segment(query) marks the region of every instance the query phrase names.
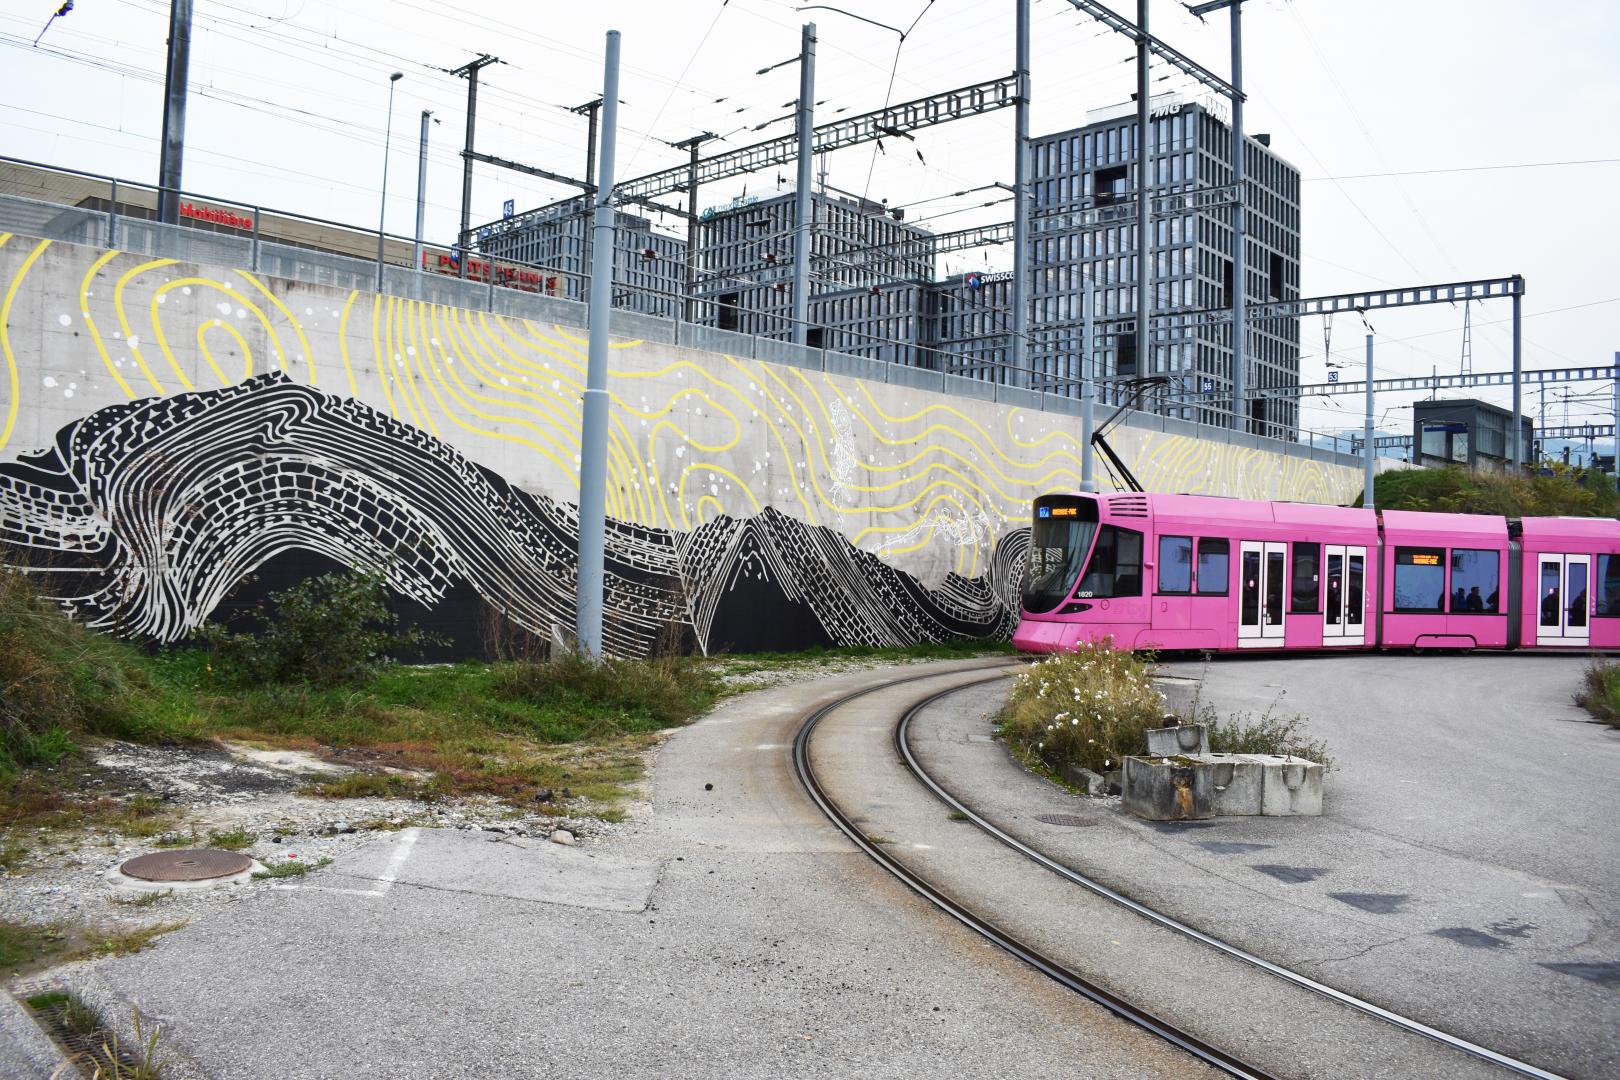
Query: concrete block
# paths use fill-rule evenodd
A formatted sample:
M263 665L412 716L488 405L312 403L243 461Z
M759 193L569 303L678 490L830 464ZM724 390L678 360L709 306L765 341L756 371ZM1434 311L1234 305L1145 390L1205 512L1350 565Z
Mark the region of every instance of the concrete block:
M1128 811L1146 820L1194 820L1212 818L1214 814L1212 773L1208 765L1183 756L1153 758L1130 756L1124 759L1123 806Z
M1211 777L1214 811L1217 816L1257 816L1263 814L1263 794L1266 775L1263 764L1255 755L1237 754L1206 754L1198 755L1197 760L1208 767Z
M1090 796L1107 795L1109 783L1106 777L1082 766L1070 765L1061 770L1064 779Z
M1208 726L1201 724L1189 724L1146 730L1149 757L1209 755Z
M1271 755L1246 755L1261 763L1264 772L1262 814L1266 816L1283 816L1320 815L1322 811L1322 783L1324 768L1321 764L1308 761L1302 758Z

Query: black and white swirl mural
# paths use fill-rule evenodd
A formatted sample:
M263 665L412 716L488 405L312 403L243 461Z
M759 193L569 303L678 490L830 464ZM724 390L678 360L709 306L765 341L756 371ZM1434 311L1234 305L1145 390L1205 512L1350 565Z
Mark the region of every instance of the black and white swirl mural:
M405 606L455 642L452 652L476 653L490 613L544 637L573 627L577 508L518 489L440 440L350 397L331 395L274 372L219 389L142 399L101 409L59 430L53 446L0 464L0 534L10 563L26 569L67 612L90 625L162 643L181 639L272 569L285 581L338 564L382 572ZM885 645L1011 634L1027 530L1012 530L997 543L985 574L970 579L953 573L931 588L831 531L766 508L748 518L718 517L684 532L609 521L606 645L619 655L643 655L673 626L702 651L866 644Z

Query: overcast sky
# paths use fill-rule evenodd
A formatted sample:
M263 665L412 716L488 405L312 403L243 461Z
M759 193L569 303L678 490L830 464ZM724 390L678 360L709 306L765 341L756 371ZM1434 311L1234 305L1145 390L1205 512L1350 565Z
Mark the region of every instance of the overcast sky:
M897 33L830 10L798 12L792 0L600 0L595 4L409 0L196 0L184 187L221 199L375 226L390 71L403 71L394 104L387 224L399 234L412 230L419 117L424 107L444 121L431 131L427 236L442 243L454 236L459 205L466 83L444 73L485 51L506 62L483 71L477 144L481 151L576 176L584 174L585 121L566 110L601 94L603 32L623 31L620 180L684 160L665 144L706 129L725 135L727 149L793 130L783 118L798 90L795 64L758 77L754 71L797 54L801 22L818 23L818 122L1000 76L1013 68L1012 0L846 0L842 8L911 32L901 44ZM1307 295L1521 274L1527 279L1524 332L1527 367L1609 365L1620 342L1620 216L1614 195L1620 172L1620 5L1604 0L1535 5L1501 0L1247 0L1244 19L1247 124L1303 173L1303 290ZM150 183L156 179L168 0L83 0L30 46L59 0L7 3L0 24L8 77L0 117L6 154ZM1007 110L832 155L828 183L908 207L912 219L942 230L1011 219L1003 192L955 193L1012 178L1012 114ZM1088 110L1124 101L1134 89L1131 42L1100 28L1064 0L1034 0L1033 133L1078 127ZM1463 311L1440 307L1377 314L1379 376L1455 373L1460 364ZM1227 16L1200 23L1172 0L1152 0L1151 30L1222 76L1228 73ZM473 221L493 220L508 197L524 209L571 194L570 189L480 166L474 185ZM1505 302L1474 309L1473 369L1510 367ZM1548 392L1548 423L1578 420L1609 415L1609 385L1588 383ZM1359 398L1305 401L1301 426L1326 430L1359 425ZM704 189L703 205L775 190L792 166ZM1302 382L1325 379L1323 321L1302 321ZM1331 324L1334 359L1360 364L1364 327L1342 315ZM1379 396L1384 428L1409 427L1410 394ZM1006 264L1006 251L952 255L941 272ZM1154 67L1154 92L1195 89L1172 69ZM1114 9L1134 21L1136 7L1115 0ZM1540 393L1526 392L1526 411L1536 414ZM1474 392L1505 404L1505 389Z

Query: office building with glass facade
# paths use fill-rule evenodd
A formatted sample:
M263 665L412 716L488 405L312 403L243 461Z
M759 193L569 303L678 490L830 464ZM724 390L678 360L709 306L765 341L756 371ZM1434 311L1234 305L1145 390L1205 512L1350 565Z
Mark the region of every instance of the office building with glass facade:
M1032 338L1030 358L1035 384L1062 393L1081 375L1082 294L1086 277L1093 284L1094 341L1084 372L1105 386L1104 398L1128 401L1145 382L1162 412L1221 425L1231 396L1231 321L1207 323L1189 313L1230 308L1233 283L1231 194L1231 141L1228 123L1202 104L1166 94L1152 101L1148 183L1153 201L1151 294L1155 314L1180 312L1190 317L1155 321L1150 356L1139 358L1134 333L1138 252L1135 193L1140 187L1134 103L1092 112L1087 126L1032 139ZM1245 139L1247 298L1250 303L1299 298L1299 173L1270 149L1268 136ZM1247 335L1247 387L1261 395L1253 404L1251 431L1290 438L1298 431L1298 401L1284 394L1262 395L1298 385L1299 333L1296 317L1251 321Z
M566 282L565 298L584 301L590 273L589 254L593 214L589 200L581 196L542 207L479 228L476 234L480 252L492 259L513 263L551 267L562 272ZM614 273L614 307L666 318L680 318L685 272L686 241L653 230L650 219L620 211L616 218Z

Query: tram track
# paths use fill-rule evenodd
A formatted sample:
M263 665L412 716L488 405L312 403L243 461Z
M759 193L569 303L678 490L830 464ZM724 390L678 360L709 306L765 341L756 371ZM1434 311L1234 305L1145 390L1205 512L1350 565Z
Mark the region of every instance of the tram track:
M1020 938L1020 934L961 900L887 849L892 843L868 836L855 816L840 806L814 770L810 741L822 722L863 697L942 676L925 672L866 687L825 703L803 715L792 743L793 771L821 812L870 859L944 914L1075 993L1230 1076L1264 1078L1278 1075L1095 980L1046 950ZM1297 989L1490 1066L1522 1076L1562 1080L1555 1074L1381 1007L1278 965L1169 916L1053 859L989 821L931 776L913 753L908 737L912 721L927 709L953 696L1004 678L1010 664L997 666L992 674L911 698L898 712L892 726L892 745L900 766L933 797L998 844L1074 886L1164 930Z

